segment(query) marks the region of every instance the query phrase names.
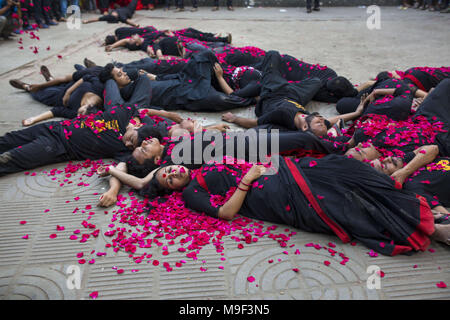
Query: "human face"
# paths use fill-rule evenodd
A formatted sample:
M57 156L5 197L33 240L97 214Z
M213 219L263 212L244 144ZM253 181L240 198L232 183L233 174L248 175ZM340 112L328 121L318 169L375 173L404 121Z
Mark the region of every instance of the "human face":
M129 126L126 131L122 138L122 142L124 143L126 147L132 150L134 150L137 146L138 148L138 134L137 130L138 128L134 126Z
M129 77L126 72L123 71L122 68L120 68L114 67L111 73L114 79L119 87L123 87L130 83L131 81Z
M294 121L297 128L302 131L306 131L308 129L308 125L306 121L307 114L305 114L300 112L298 113L297 113Z
M376 159L380 157L380 154L372 144L367 142L365 143L360 143L355 147L348 150L345 154L348 157L353 158L360 161L370 161Z
M325 120L321 115L313 117L313 118L309 124L309 129L317 136L326 136L327 134L327 130L328 130L325 124Z
M403 162L401 158L395 157L388 157L382 160L378 159L376 159L371 161L370 164L373 168L380 172L384 173L388 175L391 175L396 171L402 168L403 166Z
M130 43L138 45L141 45L143 41L143 38L139 37L141 36L137 34L131 36L129 42L130 40Z
M132 155L136 160L139 164L143 164L147 159L154 159L155 163L161 158L163 150L163 146L162 146L157 138L153 138L148 140L144 140L141 144L141 146L136 148L133 152Z
M188 184L190 180L189 169L183 166L179 165L172 165L161 168L156 174L156 178L159 184L165 188L171 190L179 190Z

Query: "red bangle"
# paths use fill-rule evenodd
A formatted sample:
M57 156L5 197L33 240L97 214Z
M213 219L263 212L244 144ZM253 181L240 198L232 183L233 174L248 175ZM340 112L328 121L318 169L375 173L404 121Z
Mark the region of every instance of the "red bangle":
M245 192L249 191L249 189L246 190L241 188L238 186L238 189L242 191L246 191Z
M252 186L251 185L244 183L242 180L239 182L248 187Z

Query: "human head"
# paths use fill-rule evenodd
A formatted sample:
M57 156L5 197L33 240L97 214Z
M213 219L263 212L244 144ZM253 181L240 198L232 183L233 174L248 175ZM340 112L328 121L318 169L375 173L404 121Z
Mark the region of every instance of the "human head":
M140 35L136 34L135 34L131 36L126 43L125 46L128 50L133 51L140 50L143 43L143 39Z
M101 82L105 82L110 79L114 79L116 82L119 88L121 88L127 85L131 82L131 80L127 73L121 68L115 67L113 63L108 63L99 74L99 78Z
M359 105L361 101L362 100L355 97L342 97L344 98L339 99L336 104L336 110L337 110L339 114L346 114L348 113L355 112Z
M197 122L190 119L184 119L178 124L176 124L172 125L168 132L170 137L181 136L190 133L194 133Z
M327 81L326 86L328 90L331 94L337 98L346 97L352 97L357 96L358 92L354 87L350 81L346 78L342 76L338 76Z
M92 114L96 113L102 109L97 107L101 107L103 103L103 99L99 96L98 95L91 92L87 92L83 97L83 105L78 109L77 114L80 115L85 115Z
M325 124L325 119L317 112L313 112L305 117L305 121L307 125L308 129L307 130L311 131L314 135L319 136L326 136L327 134L328 129L326 125Z
M154 174L151 180L144 188L139 191L140 195L145 196L152 198L169 194L174 191L180 190L188 184L190 180L190 174L189 169L183 166L177 165L170 165L159 168Z
M388 157L381 160L378 158L371 161L370 160L370 165L375 169L380 172L384 173L390 176L391 175L395 172L403 167L403 161L401 158L397 157Z
M365 143L359 143L356 147L352 148L349 149L345 154L347 157L356 159L357 160L366 162L369 161L379 158L381 155L377 150L372 144L368 142L363 142Z
M105 45L109 45L113 44L117 41L117 37L114 35L109 35L105 37Z
M150 125L140 125L136 126L130 124L127 128L122 138L122 141L125 145L129 149L133 150L142 144L143 141L150 138L155 138L161 141L162 139L161 133L154 126Z
M139 147L135 148L133 152L132 151L132 156L139 164L143 164L146 160L151 160L155 164L159 164L163 157L164 153L164 146L160 144L159 138L153 138L142 141Z

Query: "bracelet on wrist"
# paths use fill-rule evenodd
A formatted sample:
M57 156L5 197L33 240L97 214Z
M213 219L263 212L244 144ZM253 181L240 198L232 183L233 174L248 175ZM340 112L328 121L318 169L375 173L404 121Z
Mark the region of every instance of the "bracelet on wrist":
M243 189L238 186L238 189L245 192L249 191L249 189Z
M242 180L239 182L248 187L252 186L250 185L252 184L247 184Z

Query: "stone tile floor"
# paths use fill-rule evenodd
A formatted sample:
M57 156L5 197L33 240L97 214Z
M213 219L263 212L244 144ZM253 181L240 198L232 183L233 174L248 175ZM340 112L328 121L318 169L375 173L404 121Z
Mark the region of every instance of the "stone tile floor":
M88 169L79 171L68 178L61 174L54 180L45 173L54 168L64 169L65 163L32 170L29 174L19 173L0 178L0 299L30 299L73 300L90 299L91 292L98 292L98 299L274 299L291 300L345 299L356 300L427 299L450 299L450 291L436 286L441 280L450 285L450 249L433 242L428 251L408 256L386 257L370 257L368 249L360 245L342 244L337 237L309 233L278 226L277 231L287 234L296 231L284 249L276 241L265 237L240 249L231 234L223 239L223 256L210 243L199 252L197 260L189 259L174 246L169 246L170 255L164 256L162 246L154 246L148 250L154 260L169 262L172 266L181 259L187 260L183 266L169 272L161 265L155 266L151 263L136 263L123 251L116 252L104 246L112 241L103 234L110 228L117 206L107 209L95 207L99 195L106 190L107 180L84 175ZM276 49L311 62L325 64L359 84L382 70L426 65L433 66L447 65L450 40L448 31L449 15L382 7L382 28L373 32L364 27L368 14L361 8L323 8L320 14L307 15L302 8L236 8L235 12L210 13L209 8L201 8L197 13L181 13L154 11L137 12L135 20L142 25L153 25L161 29L191 27L213 32L232 32L235 46L253 45L266 49ZM3 100L0 104L0 134L21 128L21 120L47 109L24 94L8 85L8 79L17 78L31 82L43 81L38 69L44 63L55 76L72 73L72 65L88 57L101 65L113 60L126 62L144 57L144 53L121 51L105 53L99 45L102 39L120 25L96 23L82 26L81 30L69 30L64 24L36 32L39 41L28 33L0 45L3 58L0 64L0 90ZM98 237L91 237L84 243L69 239L75 229L86 232L81 223L88 218L100 231ZM368 289L367 281L372 272L367 272L368 266L377 265L384 273L380 289ZM220 114L202 113L181 113L207 124L220 121ZM307 107L327 115L337 114L333 106L314 102ZM333 257L325 247L330 248L330 242L335 244L334 250L350 259L345 265L340 264L342 258L338 253ZM79 289L70 287L77 283L71 282L78 269L80 275ZM253 116L253 108L235 111L244 116ZM78 264L80 251L86 261L95 258L95 263ZM106 252L107 256L97 257L96 252ZM255 282L246 281L249 276L254 276ZM32 53L34 45L39 49L37 54ZM116 221L114 225L131 228ZM89 204L93 208L82 212ZM125 271L121 274L116 273L119 268ZM66 229L58 231L58 224ZM123 195L129 190L123 187ZM82 181L85 187L77 186Z

